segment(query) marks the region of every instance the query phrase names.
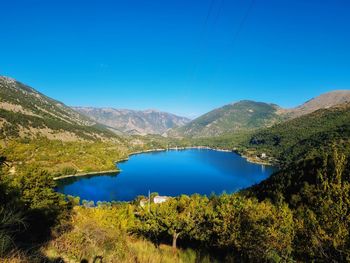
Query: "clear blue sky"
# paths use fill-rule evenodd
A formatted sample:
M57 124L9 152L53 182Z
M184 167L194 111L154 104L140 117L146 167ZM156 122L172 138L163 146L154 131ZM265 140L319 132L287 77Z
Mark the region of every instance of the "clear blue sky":
M291 107L329 90L350 88L350 0L246 0L68 0L0 0L0 75L11 76L68 105L77 106L107 106L121 108L141 109L154 108L188 116L196 116L212 109L237 100L249 99L276 103L285 107Z

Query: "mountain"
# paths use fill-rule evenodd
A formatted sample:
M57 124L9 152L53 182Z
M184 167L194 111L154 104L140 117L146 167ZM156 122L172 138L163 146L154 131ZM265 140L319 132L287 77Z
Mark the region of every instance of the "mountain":
M171 128L183 126L190 121L188 118L178 116L169 113L152 110L139 111L124 109L104 108L82 107L74 107L73 109L95 121L117 130L125 133L138 135L155 134L162 134Z
M11 78L0 76L0 136L3 138L13 138L20 137L20 138L46 137L50 139L57 139L65 141L90 140L106 140L118 138L114 134L104 127L60 102L50 98L32 88L17 81Z
M286 120L296 118L311 113L320 109L325 109L348 102L350 102L350 90L338 90L323 94L317 97L312 99L297 107L289 109L284 109L275 104L271 104L246 100L241 101L227 105L209 112L190 122L182 127L174 129L168 132L168 135L180 137L209 137L218 136L231 133L244 132L268 127Z
M315 111L319 109L327 108L348 102L350 102L350 90L335 90L337 91L332 91L321 95L308 101L301 105L295 108L287 110L287 111L292 118L304 115Z
M235 132L251 130L259 128L272 126L275 123L283 120L283 112L278 105L252 101L244 100L236 103L230 104L214 110L207 113L194 120L182 127L173 130L169 132L169 135L178 136L201 137L205 137L218 136L227 133L235 133Z

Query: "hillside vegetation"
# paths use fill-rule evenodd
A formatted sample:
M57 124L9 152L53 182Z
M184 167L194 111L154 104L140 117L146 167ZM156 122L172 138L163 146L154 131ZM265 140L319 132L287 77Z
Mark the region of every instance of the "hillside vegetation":
M302 116L276 125L268 129L264 129L253 134L249 139L247 147L255 149L259 153L265 152L278 158L283 162L296 161L311 155L315 155L321 153L334 144L341 147L349 142L350 120L350 104L348 103L326 109L322 109L307 115Z
M58 176L68 174L73 174L81 172L86 172L112 170L116 168L115 163L117 161L126 158L132 150L125 144L116 144L104 142L93 142L89 143L83 142L64 142L57 140L50 140L43 138L29 141L15 140L8 142L5 148L0 149L1 153L7 157L10 170L14 173L20 173L31 167L39 167L53 173Z
M169 132L169 135L177 136L198 137L207 137L218 136L227 133L236 133L238 132L256 129L262 127L267 127L283 119L283 117L279 111L279 107L273 104L269 104L260 102L248 101L241 101L236 103L230 104L214 110L208 113L203 115L184 126Z
M136 137L120 138L118 142L112 141L72 141L50 140L44 137L33 139L14 139L3 141L0 145L0 155L6 156L9 167L5 167L12 173L19 173L33 167L39 167L48 171L56 176L80 173L104 171L116 169L116 162L126 159L131 153L140 152L151 149L166 149L167 147L184 146L190 146L191 142L183 140L175 140L158 136L134 136Z

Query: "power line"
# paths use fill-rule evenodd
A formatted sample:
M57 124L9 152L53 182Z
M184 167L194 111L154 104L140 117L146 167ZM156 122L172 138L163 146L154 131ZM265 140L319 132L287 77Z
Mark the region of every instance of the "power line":
M216 0L211 0L208 11L204 24L203 30L204 32L206 28L206 24L207 26L212 10L214 5L214 1Z
M215 0L211 0L208 9L208 11L205 18L202 29L200 32L199 37L198 49L199 54L203 48L205 38L207 34L209 21L211 16L214 5ZM198 60L199 60L196 56L193 61L193 66L190 71L189 74L189 76L187 86L192 82L195 76L196 71L198 66Z
M240 23L236 31L233 32L233 37L231 43L232 45L235 42L239 35L242 29L243 28L246 21L249 16L251 11L253 8L255 4L255 0L252 0L244 16L240 22Z
M240 21L238 25L237 29L232 32L232 38L230 42L229 46L233 47L237 40L252 10L255 4L256 0L251 0L251 1L244 15ZM212 79L215 78L222 67L222 66L220 63L218 67L217 65L217 68ZM230 53L234 52L233 51L232 48ZM226 56L229 57L229 56L230 55Z
M247 9L239 23L237 29L233 31L231 35L232 37L231 41L230 42L230 46L233 46L237 40L255 4L256 0L251 0L251 1ZM216 0L211 0L208 10L207 14L204 21L202 30L201 31L199 39L199 48L197 49L200 55L204 45L205 37L207 34L209 21L213 11L214 5L214 1ZM192 83L195 77L199 62L199 58L197 56L194 60L193 67L190 72L188 81L187 86L191 83ZM222 12L224 4L224 0L220 0L220 5L218 9L218 11L214 19L214 25L216 25ZM216 74L217 74L219 70L216 70Z
M216 25L218 21L224 6L224 0L221 0L220 2L220 6L218 10L217 14L214 20L214 25Z

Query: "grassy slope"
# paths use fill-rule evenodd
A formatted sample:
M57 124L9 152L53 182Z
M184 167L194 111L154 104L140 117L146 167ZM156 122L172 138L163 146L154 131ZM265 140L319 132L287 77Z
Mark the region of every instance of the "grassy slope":
M70 232L67 232L51 241L45 249L45 253L51 258L63 257L67 262L80 262L82 257L88 260L92 260L97 256L103 256L103 261L120 263L143 262L156 263L160 262L169 263L174 262L178 263L189 262L196 262L197 257L196 252L190 249L179 249L175 253L169 245L161 245L157 247L151 242L141 238L137 238L127 233L130 228L134 227L134 209L133 205L123 204L112 207L85 208L83 207L75 207L73 216L74 224Z

